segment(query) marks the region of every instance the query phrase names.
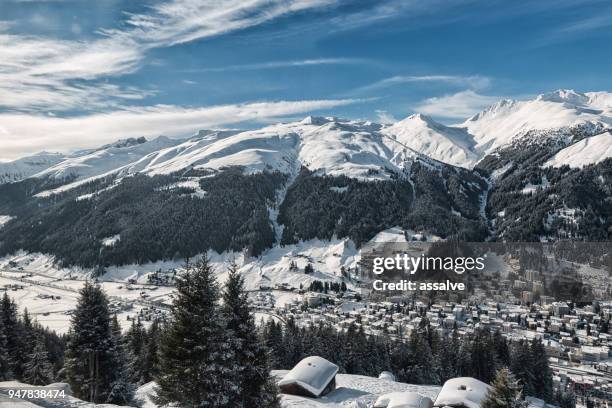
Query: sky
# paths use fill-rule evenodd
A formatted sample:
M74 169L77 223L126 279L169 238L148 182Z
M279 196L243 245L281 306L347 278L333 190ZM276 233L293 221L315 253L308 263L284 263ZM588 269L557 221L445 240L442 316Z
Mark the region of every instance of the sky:
M67 152L75 148L93 147L125 137L186 137L206 128L251 128L275 122L300 119L311 114L392 123L418 111L445 123L459 123L501 98L525 99L560 88L582 91L612 91L612 4L607 0L473 0L282 0L0 0L0 160L6 161L44 150Z

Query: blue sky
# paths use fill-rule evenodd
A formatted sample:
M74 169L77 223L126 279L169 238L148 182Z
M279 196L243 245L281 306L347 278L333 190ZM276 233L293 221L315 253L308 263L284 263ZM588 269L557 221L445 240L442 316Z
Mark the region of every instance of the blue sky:
M501 98L526 98L562 87L583 91L612 90L612 4L608 1L538 1L386 0L372 1L310 0L163 0L0 0L0 159L9 159L40 150L63 150L100 144L122 137L145 135L185 136L207 127L250 127L279 120L291 120L311 113L388 122L420 111L446 123L456 123Z

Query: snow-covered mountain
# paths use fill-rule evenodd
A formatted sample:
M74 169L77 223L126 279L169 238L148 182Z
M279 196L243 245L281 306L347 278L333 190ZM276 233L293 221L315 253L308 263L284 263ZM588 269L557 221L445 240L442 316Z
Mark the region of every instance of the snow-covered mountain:
M52 166L60 162L66 158L63 154L57 153L42 152L34 155L25 157L9 162L0 162L0 184L15 182L31 176Z
M603 92L578 93L572 90L558 90L545 94L541 94L534 99L525 101L503 100L491 106L456 126L466 129L473 138L477 150L484 156L497 148L505 146L530 131L537 130L547 130L573 126L584 123L598 123L608 126L612 126L612 94Z
M611 94L558 91L527 101L501 101L457 126L444 125L417 114L389 126L365 121L317 117L250 130L201 131L189 139L130 139L58 158L58 163L48 162L23 181L0 186L0 215L4 223L0 232L0 253L8 254L18 250L54 254L68 265L88 266L150 262L194 255L208 249L240 251L246 248L258 255L277 246L317 239L349 238L357 247L385 229L395 226L444 238L454 235L473 240L501 237L519 240L535 240L563 236L551 220L569 205L582 217L580 237L607 240L612 214L602 203L612 198L608 187L612 134ZM594 181L588 187L577 187L586 179ZM558 169L566 163L573 169Z
M464 128L450 127L437 122L425 115L415 114L384 129L383 133L414 150L440 161L462 167L471 167L481 157L474 149L475 142L472 137Z
M218 170L234 166L242 167L246 175L267 170L276 170L289 175L295 175L302 166L320 174L336 176L342 175L362 180L387 180L393 175L401 173L406 164L418 159L431 165L437 165L425 154L419 153L404 142L403 133L396 137L387 131L383 131L383 126L372 122L344 120L331 117L307 117L303 121L277 124L251 131L207 131L187 140L178 140L162 137L149 141L141 139L127 143L123 142L88 151L78 153L32 176L40 179L49 178L55 181L66 180L66 184L44 192L38 196L49 196L106 176L122 177L139 173L151 176L168 174L195 169ZM451 129L450 133L460 133L463 131Z

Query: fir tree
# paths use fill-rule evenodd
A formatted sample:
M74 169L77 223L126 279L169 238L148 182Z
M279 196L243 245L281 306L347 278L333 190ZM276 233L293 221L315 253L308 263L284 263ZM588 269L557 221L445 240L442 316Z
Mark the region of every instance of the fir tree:
M157 378L157 400L159 404L173 404L188 408L197 407L230 407L231 402L236 400L239 388L230 368L233 357L231 345L227 343L223 323L219 317L218 308L219 288L208 260L205 256L195 265L187 265L185 273L181 276L177 276L176 289L172 310L172 318L160 344L160 374Z
M528 406L522 398L521 392L522 388L518 381L510 371L506 368L503 368L497 371L497 372L491 388L486 398L481 404L481 408L525 408Z
M130 381L129 377L128 362L128 354L125 348L125 343L118 320L115 314L111 320L111 329L113 345L112 356L115 373L115 377L108 396L106 402L119 405L126 405L133 399L134 393L134 387Z
M244 289L244 278L238 273L236 264L232 262L229 267L229 273L223 294L222 313L225 320L229 341L235 354L233 368L234 376L240 383L240 399L234 403L236 407L252 408L267 407L271 408L279 407L278 393L274 382L270 376L270 366L268 356L268 350L258 336L253 316L250 310L247 295Z
M553 395L552 372L548 363L548 359L545 348L541 340L534 338L531 344L532 365L533 381L533 396L540 398L548 402L552 402Z
M23 379L23 369L27 355L27 351L24 347L24 335L23 328L19 321L17 313L17 307L14 301L8 297L7 291L5 292L1 301L0 310L5 336L5 347L8 358L9 369L15 379L19 380Z
M159 367L159 353L160 329L158 320L156 318L152 323L147 333L146 338L147 339L142 351L143 356L142 359L142 383L147 383L151 381L160 374Z
M558 408L576 408L576 398L575 394L571 391L558 391L554 397L554 403L560 407Z
M129 360L129 374L131 382L137 384L142 384L144 375L144 349L146 332L139 318L132 320L132 324L126 335L126 343Z
M7 344L6 331L4 327L3 319L0 319L0 380L4 381L12 379L12 373L9 361L9 354L7 348Z
M100 287L87 281L81 291L75 312L72 319L65 365L67 379L76 397L96 403L106 402L112 387L117 378L116 361L113 357L115 347L111 330L111 321L106 296Z
M27 361L24 367L24 381L31 385L46 385L52 382L53 378L53 368L50 362L44 339L39 335L35 340L33 350L27 357Z
M526 395L535 395L535 391L533 385L534 376L533 369L533 360L530 348L528 342L524 340L522 340L512 345L512 359L510 369L516 376L523 386L523 390Z

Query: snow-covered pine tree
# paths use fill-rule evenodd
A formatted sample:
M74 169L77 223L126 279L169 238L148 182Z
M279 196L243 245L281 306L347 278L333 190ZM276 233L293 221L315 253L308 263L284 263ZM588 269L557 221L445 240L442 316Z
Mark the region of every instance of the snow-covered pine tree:
M267 347L271 352L270 359L271 366L277 369L286 368L284 365L286 358L284 351L283 336L282 328L279 323L272 319L271 319L265 324L264 335L265 343Z
M33 349L27 357L27 360L24 366L24 381L29 384L34 385L47 385L53 381L53 368L49 358L43 336L38 334L33 343Z
M11 370L9 362L9 356L8 351L6 345L7 342L3 319L0 319L0 381L3 381L13 379Z
M157 319L152 322L152 323L146 334L146 342L142 352L142 383L147 383L151 381L156 377L159 376L159 358L158 354L160 337L160 325Z
M512 353L510 369L515 376L516 376L523 386L523 392L527 395L534 395L535 391L533 385L534 376L533 369L533 361L530 347L528 341L522 340L518 342L515 342L512 346Z
M111 328L113 347L112 353L113 365L115 369L115 377L111 385L106 401L108 403L120 405L127 405L133 399L134 393L134 387L129 378L128 361L128 354L125 348L125 340L122 334L120 325L115 314L111 320Z
M177 277L171 320L162 337L160 348L160 374L157 378L157 403L162 404L174 404L185 408L206 407L213 408L232 407L231 402L235 401L239 388L236 378L231 378L232 372L230 366L234 357L230 346L227 342L224 325L218 313L219 288L208 260L205 256L194 265L188 264L185 273Z
M233 367L234 375L239 383L239 400L235 402L235 407L250 408L257 408L261 407L274 408L280 406L277 388L270 375L270 366L267 348L258 335L253 316L250 309L247 295L244 289L244 278L240 275L236 264L232 262L228 268L228 278L225 285L221 310L225 321L228 338L235 354Z
M3 321L5 337L5 345L8 358L9 368L14 379L23 380L23 369L27 355L25 354L24 341L25 337L23 332L23 328L18 318L17 307L14 301L10 298L5 291L1 301L0 310L0 317Z
M100 287L87 281L81 290L76 309L72 318L65 360L66 375L75 396L81 399L99 403L106 402L112 386L116 378L115 361L113 357L114 345L110 324L110 317L107 298Z
M145 340L146 332L139 318L132 320L132 324L126 335L126 343L129 360L129 374L131 382L137 384L142 384L143 371L144 361L143 363Z
M506 368L500 368L497 372L491 388L485 399L481 404L481 408L525 408L528 406L522 397L522 388L518 381L511 371Z

